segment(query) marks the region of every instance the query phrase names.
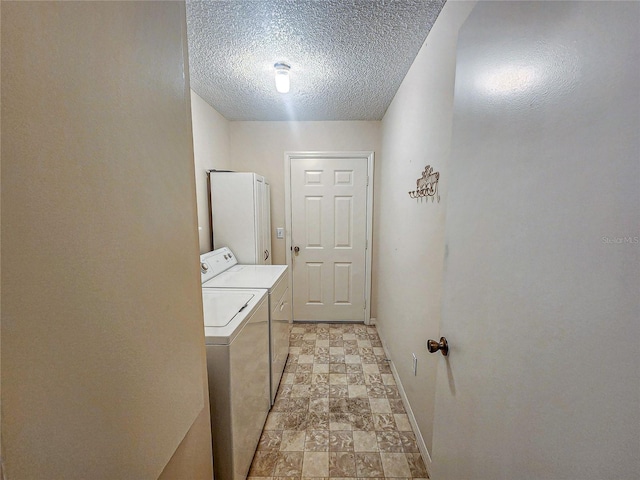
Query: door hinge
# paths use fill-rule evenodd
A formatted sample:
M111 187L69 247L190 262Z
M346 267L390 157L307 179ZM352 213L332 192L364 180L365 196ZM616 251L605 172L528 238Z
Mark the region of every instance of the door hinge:
M366 185L367 186L369 186L369 176L367 176Z
M368 239L366 239L365 242L365 250L368 250Z

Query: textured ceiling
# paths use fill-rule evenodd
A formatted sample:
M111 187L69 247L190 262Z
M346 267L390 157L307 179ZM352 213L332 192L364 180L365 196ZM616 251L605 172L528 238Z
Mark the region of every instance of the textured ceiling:
M187 0L187 18L191 88L229 120L381 120L446 0L213 0L203 1ZM285 62L291 65L291 90L287 95L275 92L273 64L277 62Z

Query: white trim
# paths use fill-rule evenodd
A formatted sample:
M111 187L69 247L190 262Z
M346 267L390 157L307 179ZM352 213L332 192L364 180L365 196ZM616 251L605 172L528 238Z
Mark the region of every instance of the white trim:
M378 329L378 336L379 336L387 359L396 383L410 423L416 438L417 445L419 449L425 465L428 474L428 478L432 478L432 460L423 437L422 436L407 396L397 371L394 364L390 359L391 358L386 344Z
M285 194L285 247L286 261L289 266L289 278L293 296L293 271L291 250L292 246L291 239L291 159L296 158L366 158L368 170L366 220L366 237L367 246L365 254L365 306L364 323L370 325L371 302L372 266L372 241L373 207L374 163L374 151L325 152L321 151L284 152Z

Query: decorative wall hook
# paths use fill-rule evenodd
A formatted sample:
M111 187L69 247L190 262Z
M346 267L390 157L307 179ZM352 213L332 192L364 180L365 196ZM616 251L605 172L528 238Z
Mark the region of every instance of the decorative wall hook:
M433 203L435 198L440 202L440 197L438 190L439 172L433 172L433 168L429 165L427 165L422 173L422 177L418 178L416 184L417 190L408 192L411 198L418 198L427 197L427 201L430 197Z

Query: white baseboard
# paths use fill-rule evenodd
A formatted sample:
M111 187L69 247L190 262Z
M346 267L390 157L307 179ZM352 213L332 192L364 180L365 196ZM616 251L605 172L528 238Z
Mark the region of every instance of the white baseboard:
M376 319L375 317L371 317L369 320L368 326L369 325L373 326L376 325Z
M381 340L386 358L389 359L389 364L397 386L410 423L416 438L417 444L424 462L429 478L431 478L432 470L432 460L421 433L418 426L407 396L402 384L398 373L392 360L386 343L378 329L378 334Z

